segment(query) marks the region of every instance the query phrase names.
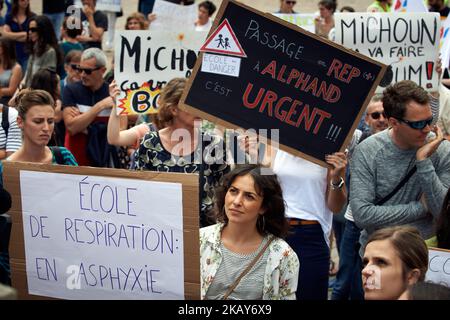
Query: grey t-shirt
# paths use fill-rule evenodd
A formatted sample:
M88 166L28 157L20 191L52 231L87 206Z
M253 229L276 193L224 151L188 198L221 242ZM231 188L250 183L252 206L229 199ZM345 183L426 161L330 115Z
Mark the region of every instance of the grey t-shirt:
M394 144L387 129L366 139L356 147L351 164L350 204L352 209L355 222L362 230L360 241L362 250L364 249L368 236L374 231L384 227L402 225L410 225L418 228L423 238L428 238L433 235L432 220L439 215L444 198L450 185L450 142L444 140L437 150L429 158L422 161L416 161L416 149L402 150ZM385 204L378 206L374 204L392 191L415 164L418 170L399 191L389 200ZM425 197L428 209L420 202L422 195Z

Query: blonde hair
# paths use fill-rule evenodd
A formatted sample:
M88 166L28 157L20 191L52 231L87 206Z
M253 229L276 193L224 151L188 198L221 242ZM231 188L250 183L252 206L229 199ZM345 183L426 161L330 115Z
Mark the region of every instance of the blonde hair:
M158 118L162 125L166 126L172 124L173 120L173 115L171 111L171 107L177 108L186 84L187 80L186 78L175 78L170 80L162 90L159 101L159 105Z

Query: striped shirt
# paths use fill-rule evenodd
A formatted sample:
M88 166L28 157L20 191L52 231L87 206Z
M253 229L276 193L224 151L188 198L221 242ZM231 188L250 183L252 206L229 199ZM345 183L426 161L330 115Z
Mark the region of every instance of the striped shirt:
M4 150L7 152L13 152L17 151L20 147L22 143L21 135L21 131L17 124L17 119L18 113L16 109L9 107L8 112L9 127L8 132L8 136L6 139L6 135L2 126L0 126L0 150ZM0 114L1 116L1 111Z

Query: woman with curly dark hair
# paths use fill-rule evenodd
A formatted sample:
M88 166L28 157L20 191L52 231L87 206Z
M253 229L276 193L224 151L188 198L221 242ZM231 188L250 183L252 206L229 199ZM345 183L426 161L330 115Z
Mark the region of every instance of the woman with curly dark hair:
M29 24L27 44L30 55L25 76L23 82L26 87L30 86L33 75L40 69L45 68L50 68L56 71L62 70L63 60L52 24L49 18L43 15L31 17Z
M268 168L264 168L258 165L242 165L237 167L225 176L221 186L216 188L215 199L215 216L219 223L205 228L200 229L200 243L201 295L203 299L217 299L274 300L295 299L299 267L299 262L296 254L284 240L288 232L289 226L285 216L285 207L281 187L275 174Z

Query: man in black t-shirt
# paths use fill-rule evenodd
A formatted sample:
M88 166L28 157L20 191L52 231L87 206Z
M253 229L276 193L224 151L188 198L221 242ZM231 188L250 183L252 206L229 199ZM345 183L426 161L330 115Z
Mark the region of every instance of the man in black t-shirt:
M83 45L84 49L94 47L102 49L102 41L104 33L108 30L108 20L106 14L101 11L96 11L95 8L96 4L96 0L82 0L83 7L81 11L81 18L83 30L83 34L77 37L78 41L80 41Z

